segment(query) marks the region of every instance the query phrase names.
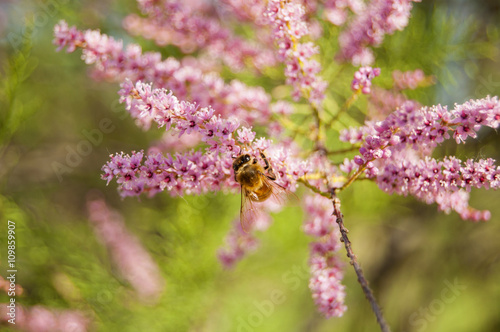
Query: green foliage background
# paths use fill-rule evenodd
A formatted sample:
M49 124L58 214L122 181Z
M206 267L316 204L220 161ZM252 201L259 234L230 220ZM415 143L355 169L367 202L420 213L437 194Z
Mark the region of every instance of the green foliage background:
M77 51L73 54L57 53L51 42L53 25L63 18L82 29L97 28L117 38L140 43L145 50L159 50L152 42L126 35L121 27L121 19L128 13L137 11L134 1L53 1L45 22L40 19L47 2L24 0L0 3L0 62L0 230L1 274L6 275L6 240L7 220L16 221L18 282L26 292L16 300L27 307L37 304L49 307L79 309L91 317L96 331L376 331L379 327L346 260L345 279L348 310L343 318L325 320L316 311L308 287L307 259L309 238L301 232L301 207L293 206L276 216L272 228L260 235L261 247L232 270L223 270L214 255L238 210L239 196L222 194L171 199L166 193L149 198L120 200L113 184L108 187L98 176L110 153L143 149L160 136L160 131L143 132L135 126L117 101L117 84L91 81ZM344 212L355 251L394 331L500 331L500 193L491 191L472 191L472 206L492 211L491 222L476 224L462 221L456 214L446 215L412 199L385 195L374 184L363 181L341 194ZM500 94L499 8L496 2L450 1L416 3L409 28L386 38L383 46L377 50L377 64L383 73L374 83L389 88L391 69L407 70L421 68L438 79L435 86L414 91L409 95L427 105L460 103L468 99ZM85 197L91 189L100 189L109 204L124 216L129 230L138 236L159 265L166 280L166 289L159 303L153 306L141 304L114 267L106 250L96 239L87 219ZM334 110L338 101L347 98L354 67L332 63L338 30L325 25L325 36L318 42L322 50L326 78L333 82L326 103ZM81 132L99 128L99 121L110 118L115 129L60 181L53 170L54 162L64 163L69 149L73 149L85 138ZM463 145L445 144L437 154L455 154L462 158L490 157L500 160L500 138L495 130L483 130L478 139ZM270 71L275 81L252 77L247 73L225 73L226 78L238 77L249 84L259 84L268 89L282 76ZM351 115L340 120L354 126L365 114L366 100L360 99ZM442 295L447 283L456 281L467 287L445 304ZM282 302L259 314L259 308L270 301L276 291L283 293ZM263 317L257 326L241 327L253 316ZM160 50L165 56L181 54L174 47ZM329 143L341 148L334 134ZM9 300L5 294L0 294L0 303ZM9 326L3 324L0 329L10 331Z

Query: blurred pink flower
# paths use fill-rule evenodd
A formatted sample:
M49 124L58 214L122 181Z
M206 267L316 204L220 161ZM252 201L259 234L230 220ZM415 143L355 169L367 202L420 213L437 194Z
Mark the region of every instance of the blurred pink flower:
M72 310L50 309L43 306L37 305L29 308L16 303L16 308L15 325L8 324L12 327L28 332L83 332L90 331L90 324L89 319L77 311ZM7 305L2 303L0 306L0 316L2 321L6 321L11 318L5 314L9 311Z
M362 65L364 66L373 64L374 58L373 54L368 46L379 46L382 42L386 34L391 34L398 30L403 30L408 23L412 6L412 2L419 2L422 0L371 0L367 5L365 9L358 13L338 38L341 49L339 56L341 60L348 61L357 66Z
M97 235L109 251L112 259L118 268L123 277L128 281L135 290L141 299L148 302L155 302L160 296L163 291L165 282L157 265L147 251L135 236L130 233L126 228L122 218L116 211L109 209L104 200L100 199L93 200L89 199L87 203L87 207L89 215L89 219L93 226Z

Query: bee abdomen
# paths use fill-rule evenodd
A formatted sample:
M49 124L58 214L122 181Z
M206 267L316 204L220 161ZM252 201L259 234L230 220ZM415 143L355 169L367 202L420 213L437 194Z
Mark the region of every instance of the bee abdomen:
M272 192L272 188L267 185L266 183L262 183L262 185L258 189L254 191L258 199L256 200L260 202L267 200L270 197Z

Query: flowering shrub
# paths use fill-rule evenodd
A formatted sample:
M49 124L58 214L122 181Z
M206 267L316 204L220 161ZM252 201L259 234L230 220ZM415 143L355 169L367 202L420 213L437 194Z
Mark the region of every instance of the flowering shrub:
M448 213L455 210L463 219L477 221L490 219L490 213L469 207L469 193L472 188L497 189L500 185L500 169L491 158L463 161L452 155L437 159L432 156L433 150L452 137L458 145L475 136L482 127L498 128L500 121L500 104L497 97L486 96L450 107L441 105L425 106L405 96L404 91L430 85L434 79L419 69L403 72L394 67L392 90L375 85L382 69L369 67L378 63L373 49L381 45L385 36L406 28L414 1L373 0L368 2L335 0L319 2L274 0L246 2L223 0L225 10L220 18L215 4L203 3L188 5L182 1L138 0L143 16L131 15L125 19L125 27L129 32L153 40L160 46L174 44L186 55L183 59L163 58L159 53L142 51L140 45L123 43L96 30L79 30L63 21L56 26L54 44L70 53L81 48L83 61L93 67L92 78L120 83L120 100L138 126L149 131L153 125L166 130L165 144L155 145L148 150L114 153L103 167L102 178L108 183L116 181L121 196L153 195L165 191L173 196L196 195L219 191L239 193L240 184L236 180L232 164L235 157L246 152L257 159L264 152L276 176L276 183L288 191L295 192L301 185L311 192L302 197L305 213L304 232L316 239L311 245L309 286L319 311L327 317L340 316L345 312L342 264L337 253L341 246L341 237L361 284L383 330L387 328L350 246L340 209L341 192L361 178L373 181L386 193L412 196L428 204L436 203L439 209ZM258 243L254 231L264 231L270 224L272 218L265 214L254 220L252 232L245 233L237 220L218 255L225 267L231 267L248 252L256 249ZM277 98L262 87L250 86L237 79L227 80L222 69L237 73L248 72L277 86L288 86L289 96ZM367 95L368 109L363 125L348 128L339 121L363 95ZM339 26L338 40L328 41L338 46L338 54L323 54L316 42L328 24ZM322 65L334 59L336 64L353 70L352 81L322 77ZM231 24L230 13L239 21L252 26L253 32L245 38L223 24L226 19ZM328 94L329 88L351 87L351 96ZM308 116L300 123L291 116L305 111ZM123 248L104 239L117 255ZM260 204L267 212L277 208L265 202ZM339 148L340 142L331 139L336 133L347 148ZM345 156L343 163L335 163L332 156ZM282 74L275 78L278 64ZM196 51L197 58L186 56Z

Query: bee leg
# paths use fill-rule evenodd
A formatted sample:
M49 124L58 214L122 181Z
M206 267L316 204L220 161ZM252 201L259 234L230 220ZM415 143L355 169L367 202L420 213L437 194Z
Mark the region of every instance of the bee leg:
M265 164L265 165L264 169L267 170L270 168L269 162L268 161L265 155L260 151L260 155L263 160L264 160Z
M259 201L258 197L254 192L250 192L248 196L254 201Z
M273 171L266 157L263 152L260 152L260 155L263 160L264 160L265 164L264 170L266 170L268 174L269 175L266 175L269 179L273 181L276 180L276 176Z
M268 172L267 178L273 181L277 180L275 179L277 178L272 169L269 169Z

